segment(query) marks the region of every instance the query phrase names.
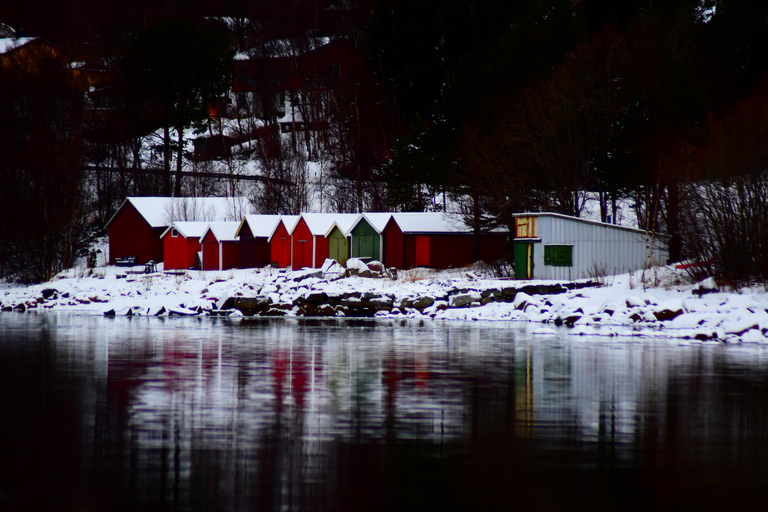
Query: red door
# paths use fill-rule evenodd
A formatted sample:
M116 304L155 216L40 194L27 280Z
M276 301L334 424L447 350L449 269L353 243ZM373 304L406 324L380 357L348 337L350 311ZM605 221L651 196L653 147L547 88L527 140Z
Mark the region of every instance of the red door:
M203 270L219 270L219 244L215 241L208 241L206 240L203 245Z
M297 250L295 252L293 256L293 262L292 269L297 270L306 267L312 267L312 241L299 239L296 245Z
M423 266L427 267L430 266L430 236L416 236L415 245L416 245L415 264L417 266Z

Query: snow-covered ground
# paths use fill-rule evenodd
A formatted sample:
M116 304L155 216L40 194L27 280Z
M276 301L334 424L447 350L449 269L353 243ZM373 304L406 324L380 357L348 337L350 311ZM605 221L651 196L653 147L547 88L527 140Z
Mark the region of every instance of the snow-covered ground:
M668 267L604 278L600 285L569 290L555 294L536 294L536 286L556 284L548 281L519 281L484 277L481 269L434 271L419 269L399 272L397 278L341 277L345 270L337 265L326 265L326 271L306 270L293 272L268 268L217 272L187 271L179 274L126 272L125 268L109 266L92 269L79 268L65 271L50 282L31 286L0 282L0 306L6 311L56 311L101 315L108 312L118 315L174 315L243 314L239 311L221 312L237 298L257 298L268 305L271 312L293 316L305 314L307 301L335 303L328 311L327 316L354 315L354 305L364 301L375 310L375 317L468 321L508 321L531 322L534 333L543 336L555 334L555 325L567 325L568 333L628 337L660 337L677 339L682 343L768 343L768 293L763 289L744 289L737 292L716 290L713 281L689 285L681 271ZM359 263L352 259L349 266L353 268Z

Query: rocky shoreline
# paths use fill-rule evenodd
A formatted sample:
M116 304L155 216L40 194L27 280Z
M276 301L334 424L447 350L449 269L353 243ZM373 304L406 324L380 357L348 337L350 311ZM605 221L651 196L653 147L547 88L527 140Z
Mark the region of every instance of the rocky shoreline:
M323 268L298 271L271 268L217 272L195 271L145 274L112 267L86 274L65 273L48 283L26 286L0 282L0 309L7 312L58 312L116 317L273 317L372 318L472 321L511 321L538 324L537 334L555 333L552 326L567 325L571 335L666 337L686 342L768 343L768 294L763 290L720 291L712 280L696 284L686 283L678 270L666 266L648 273L641 272L579 282L523 281L493 278L478 268L433 271L422 269L394 272L355 260L345 268L330 260Z

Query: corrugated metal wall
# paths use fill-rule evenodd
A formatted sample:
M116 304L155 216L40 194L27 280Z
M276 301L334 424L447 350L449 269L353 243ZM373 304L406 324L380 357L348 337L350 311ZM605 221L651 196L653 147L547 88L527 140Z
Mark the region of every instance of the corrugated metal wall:
M534 278L567 280L589 278L598 275L612 275L624 273L644 268L648 257L645 234L634 230L622 229L608 224L589 223L557 216L538 216L537 233L542 242L534 245ZM549 244L573 245L572 267L544 265L544 246ZM666 264L668 253L664 241L656 238L654 249L654 264L660 265Z

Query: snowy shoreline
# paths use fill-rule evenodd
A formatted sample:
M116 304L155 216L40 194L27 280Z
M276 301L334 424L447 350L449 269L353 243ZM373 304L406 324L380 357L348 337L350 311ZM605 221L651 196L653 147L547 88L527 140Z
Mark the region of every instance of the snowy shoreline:
M48 283L27 286L0 282L0 308L4 311L52 311L94 315L139 316L243 316L243 312L266 316L367 317L475 321L513 321L538 323L534 334L554 334L553 325L567 325L569 334L583 335L675 338L682 342L749 343L768 343L768 294L763 290L747 289L736 292L717 291L712 280L695 285L687 284L681 271L668 267L630 274L602 277L596 282L519 281L484 277L476 270L464 269L438 272L421 269L400 272L396 279L377 277L346 276L339 265L326 265L323 270L284 271L270 268L213 272L187 271L180 273L132 273L118 267L67 270Z

